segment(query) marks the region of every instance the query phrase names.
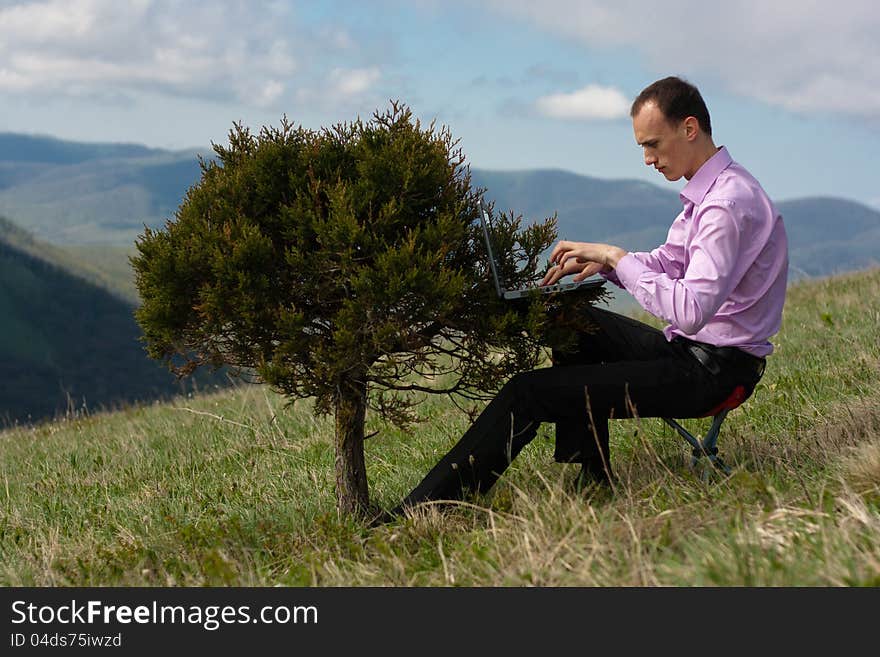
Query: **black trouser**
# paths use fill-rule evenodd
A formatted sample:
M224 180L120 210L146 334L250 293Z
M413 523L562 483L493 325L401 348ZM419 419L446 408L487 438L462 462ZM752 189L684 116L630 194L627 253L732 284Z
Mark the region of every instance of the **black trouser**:
M554 366L518 374L506 384L457 443L402 502L400 508L428 500L461 499L465 490L487 492L524 446L533 439L541 422L556 422L556 461L581 463L586 474L598 480L610 478L608 419L612 418L643 417L701 417L725 400L739 384L745 386L749 395L762 375L764 361L735 348L717 348L683 339L667 340L661 331L640 322L596 307L588 311L596 330L579 334L577 344L567 352L553 351Z

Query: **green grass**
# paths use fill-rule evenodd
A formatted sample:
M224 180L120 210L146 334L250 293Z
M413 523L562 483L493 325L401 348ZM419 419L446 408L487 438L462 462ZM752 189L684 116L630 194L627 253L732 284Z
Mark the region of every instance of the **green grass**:
M687 446L657 419L612 422L612 459L620 481L613 495L573 496L562 484L575 472L553 462L549 426L521 455L489 495L442 512L430 506L389 525L372 529L334 512L332 420L313 418L308 402L286 409L282 398L261 386L0 433L0 585L386 585L567 586L571 585L878 586L880 578L880 269L795 286L790 290L776 352L754 396L726 420L719 444L733 476L703 481L686 467ZM444 399L429 399L419 408L426 420L406 434L370 419L367 460L372 499L385 507L393 506L458 438L467 425L466 417ZM684 424L701 431L708 420L687 420Z

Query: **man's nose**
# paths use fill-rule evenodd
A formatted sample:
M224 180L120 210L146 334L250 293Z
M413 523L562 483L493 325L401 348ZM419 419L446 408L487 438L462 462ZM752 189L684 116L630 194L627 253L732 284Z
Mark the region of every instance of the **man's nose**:
M647 166L653 166L657 161L657 157L653 154L649 154L648 151L645 151L644 156L644 161Z

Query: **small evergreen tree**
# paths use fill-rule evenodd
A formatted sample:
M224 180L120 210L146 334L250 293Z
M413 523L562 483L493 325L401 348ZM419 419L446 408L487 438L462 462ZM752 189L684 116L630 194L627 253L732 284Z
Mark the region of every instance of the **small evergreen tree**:
M318 132L295 127L284 118L279 128L263 128L256 136L237 123L229 133L229 146L214 145L216 160L202 162L202 175L163 230L146 229L137 242L138 255L132 259L142 303L136 314L151 356L163 360L181 376L206 363L249 371L290 398L313 398L318 414L335 413L336 483L338 510L363 514L369 503L364 454L364 424L368 407L399 425L413 419L412 408L422 393L442 393L480 400L515 372L536 367L547 302L539 296L517 308L499 300L492 283L478 219L480 190L472 189L464 157L446 128L423 127L405 106L394 102L386 112ZM520 219L504 215L494 218L493 237L505 282L519 287L540 277L539 258L555 238L555 218L523 228Z

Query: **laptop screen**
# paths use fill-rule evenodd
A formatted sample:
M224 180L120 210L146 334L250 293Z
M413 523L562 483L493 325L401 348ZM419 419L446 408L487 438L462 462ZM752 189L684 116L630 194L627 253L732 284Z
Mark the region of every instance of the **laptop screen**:
M503 292L498 275L496 262L493 249L492 249L488 223L489 219L482 198L479 203L480 207L480 217L489 260L490 269L499 296L503 296Z

